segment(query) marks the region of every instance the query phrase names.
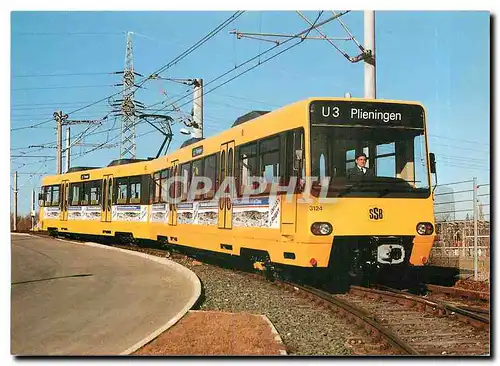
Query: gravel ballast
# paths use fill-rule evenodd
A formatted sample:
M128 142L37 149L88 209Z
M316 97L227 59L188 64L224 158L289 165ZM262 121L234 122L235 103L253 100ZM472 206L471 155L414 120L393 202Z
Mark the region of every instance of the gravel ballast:
M194 271L199 276L203 286L203 301L199 308L208 311L246 312L266 315L274 325L282 338L289 355L351 355L350 345L354 342L350 339L359 339L352 333L352 325L346 324L345 320L337 316L328 310L322 309L302 298L274 285L270 282L252 277L242 273L199 262L181 255L175 255L170 258Z

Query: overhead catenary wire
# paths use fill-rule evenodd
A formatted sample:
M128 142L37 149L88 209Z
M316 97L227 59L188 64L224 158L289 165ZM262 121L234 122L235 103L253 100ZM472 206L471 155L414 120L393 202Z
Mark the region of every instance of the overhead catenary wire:
M70 104L71 105L76 104L80 105L81 104L88 104L93 102L91 101L87 101L83 102L71 102L51 103L26 103L16 104L12 104L11 107L28 106L35 106L48 105L55 106L66 105Z
M351 32L342 20L341 17L337 17L337 19L336 19L341 25L349 36L350 38L357 46L363 53L364 51L364 47L359 43ZM337 14L333 9L332 12L336 17L337 15Z
M293 38L288 39L279 44L275 45L260 53L254 56L214 78L208 82L204 84L203 96L204 96L223 86L246 73L250 71L296 46L305 40L300 35L306 33L308 34L315 26L318 20L323 12L320 12L313 25L306 30L299 33ZM279 47L280 47L294 39L299 39L299 41L294 44L258 63L222 83L205 92L205 88L209 85L224 77L245 65L259 58L263 55L270 52ZM186 95L163 107L155 110L156 113L162 111L176 103L190 96L187 93ZM147 108L151 108L157 105L165 103L163 102L158 102L148 106ZM178 107L179 108L192 102L194 98Z
M31 145L19 147L13 147L9 150L13 151L32 149L38 148L39 150L44 149L55 149L55 144L53 140L42 143L38 143L37 145ZM277 105L262 101L242 97L230 96L232 95L218 94L214 93L213 95L216 95L221 97L228 98L250 102L255 103L265 104L276 107L281 107L281 105ZM86 134L86 137L89 137L111 132L119 129L120 127L115 128L113 127L103 130ZM214 104L223 104L226 106L231 106L231 108L240 109L245 109L243 107L226 103L216 103ZM208 116L208 115L204 117L211 119L219 121L225 121L225 119L213 116ZM191 115L187 112L181 111L171 111L171 113L179 113L185 116ZM172 96L168 99L181 96L180 94L169 94ZM143 122L139 120L138 124L142 124ZM78 135L75 139L79 139ZM88 127L94 127L93 125ZM114 123L116 124L116 119Z
M206 35L192 46L190 47L180 55L173 59L172 61L161 67L151 75L158 74L162 72L171 67L186 57L217 34L229 24L240 16L245 12L243 11L237 11L213 30ZM115 96L123 93L123 90L115 93L110 96L100 99L98 101L90 103L87 105L72 111L66 114L70 115L84 109L88 108L101 102L106 101ZM17 128L11 128L11 132L16 131L38 127L39 126L53 121L53 119L51 118L29 126L25 126ZM148 76L143 78L138 84L139 87L149 80L151 80L150 76ZM137 86L132 86L129 88L136 87Z
M15 78L26 78L45 77L61 77L78 76L99 75L109 75L112 73L108 72L84 72L86 73L80 72L82 73L67 73L39 74L29 74L13 75L10 77Z
M21 91L40 90L61 89L71 89L92 88L113 87L117 86L116 85L110 84L99 84L97 85L60 85L56 86L40 87L33 87L19 88L11 89L11 91Z

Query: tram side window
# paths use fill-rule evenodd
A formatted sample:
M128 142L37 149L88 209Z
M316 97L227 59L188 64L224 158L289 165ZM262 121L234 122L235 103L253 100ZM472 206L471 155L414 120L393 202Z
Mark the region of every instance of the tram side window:
M100 185L100 181L92 181L94 182L89 182L90 192L90 205L99 205L100 199L100 192L101 188Z
M179 197L180 197L180 188L181 190L180 182L178 182L179 170L179 165L174 166L176 167L169 168L171 178L172 177L174 177L172 182L168 188L170 191L170 197L173 199Z
M226 175L226 153L224 149L223 151L219 153L219 158L220 158L219 162L220 166L220 171L219 184L221 184L224 182Z
M46 187L44 186L42 186L40 191L38 195L38 201L39 207L45 207L46 195Z
M260 141L260 175L265 179L267 183L271 183L279 181L280 171L280 137L276 136L271 138Z
M164 203L168 201L168 192L167 181L169 174L168 175L169 170L165 168L164 170L154 173L152 181L152 203Z
M59 204L59 194L60 186L58 185L54 185L56 186L52 186L52 206L58 206Z
M281 177L282 184L287 185L289 184L290 177L302 177L305 175L304 152L303 131L300 129L296 129L285 132L285 142L280 146L285 146L281 150L282 161L284 165L284 172L281 173L282 179ZM298 170L302 167L302 171Z
M191 165L191 182L195 177L199 177L204 175L203 170L204 166L203 161L205 159L199 159L194 161L193 161ZM201 189L205 186L203 186L203 182L197 182L197 187L194 188L197 189ZM194 197L195 200L203 198L199 194Z
M60 186L58 185L54 185L50 186L46 186L42 188L43 196L43 201L41 200L44 207L58 206L59 204L59 192Z
M161 194L160 198L161 202L168 202L168 191L167 182L170 175L170 169L166 169L160 172L160 180Z
M157 172L153 174L152 185L152 203L159 203L161 200L161 189L160 172Z
M117 178L116 188L117 186L116 203L119 204L125 204L127 203L128 191L128 178L119 178L118 180Z
M151 194L149 189L153 183L150 180L150 175L139 175L135 176L116 178L115 180L114 191L113 195L115 204L147 204ZM150 191L154 192L154 189Z
M70 204L72 206L76 206L80 205L81 194L82 188L82 183L74 183L70 184L71 199Z
M239 148L238 159L239 172L240 188L240 195L244 192L246 187L250 185L250 177L258 175L257 143L251 143L242 146Z
M217 174L217 158L216 154L212 154L214 155L207 156L204 160L204 176L209 179L212 183L212 188L205 195L205 199L209 199L213 198L217 189L217 182L216 178Z
M47 186L49 187L46 187L45 203L47 207L51 206L52 198L52 186Z
M181 165L181 188L182 186L181 195L181 200L184 201L187 199L189 189L190 173L190 167L191 163L186 163Z
M82 183L82 188L81 192L82 194L81 201L81 205L87 205L89 204L90 190L90 182L84 182L86 183Z
M129 202L132 203L140 203L141 201L141 186L140 177L132 177L134 178L130 178L130 198Z

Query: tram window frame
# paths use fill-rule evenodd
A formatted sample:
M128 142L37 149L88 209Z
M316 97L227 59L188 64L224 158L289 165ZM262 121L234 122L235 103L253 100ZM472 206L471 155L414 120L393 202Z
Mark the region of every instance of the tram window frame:
M113 204L117 205L136 204L148 204L148 202L150 195L148 188L150 185L150 174L145 174L143 175L137 175L125 177L117 177L114 179L113 190ZM138 183L140 186L139 191L139 198L131 198L131 184L137 185ZM118 194L120 191L118 187L126 185L126 199L122 198L118 198Z
M258 140L239 145L238 147L236 157L237 155L237 164L238 172L237 177L239 181L238 188L239 193L241 196L244 192L248 182L248 178L254 176L258 176L258 172L260 171L259 163ZM246 172L247 174L244 180L243 173L245 168L247 169ZM250 159L254 162L253 166L248 163L250 163ZM246 152L247 157L243 158L243 156ZM242 161L246 159L245 163Z
M191 161L187 162L180 165L180 173L181 181L179 185L181 190L180 194L181 200L182 201L187 201L190 186L191 172ZM187 177L185 176L184 172L187 172Z
M51 207L52 193L52 186L49 185L44 187L44 207Z
M159 202L166 203L168 202L168 192L167 182L170 177L170 169L165 169L161 171L160 172L160 193Z
M59 206L61 202L60 198L60 194L61 190L59 184L55 185L51 185L42 187L43 197L43 202L41 206L42 207L54 207ZM58 195L59 199L55 204L53 201L53 192L55 187L57 187Z
M204 158L201 158L191 161L190 178L190 189L194 177L203 177L204 175ZM203 199L204 195L196 194L193 198L194 201ZM197 182L197 187L195 188L196 190L203 189L204 185L203 184L205 183L201 182ZM196 173L195 175L195 167L199 167L197 175Z
M220 169L220 173L218 181L218 186L222 184L224 182L226 175L226 154L225 150L222 150L222 151L218 153L218 160Z
M96 206L100 205L101 197L101 181L99 180L95 180L86 183L89 187L89 205L92 206ZM95 196L95 198L93 201L92 196L94 192ZM95 190L95 192L92 191Z
M165 190L167 193L166 187L166 183L169 177L169 168L155 172L152 176L151 181L151 189L150 194L151 198L151 202L155 204L158 203L164 203L168 202L168 194L164 195Z
M61 203L61 195L60 197L61 190L60 185L53 185L52 188L52 203L51 201L52 206L59 206ZM55 194L56 191L57 193L57 201L54 200Z
M90 201L90 182L82 182L82 188L80 192L81 196L80 197L80 205L83 206L88 206Z
M132 176L134 177L129 177L128 186L128 202L131 204L139 204L141 203L141 199L143 195L143 182L142 176ZM132 197L132 196L133 191L136 195L138 192L139 196L137 197ZM138 190L137 186L139 186Z
M217 153L214 153L203 158L203 173L205 177L210 179L212 183L212 187L208 192L204 194L204 199L212 199L215 195L216 190L217 192L218 187L218 183L217 179L218 173L218 164ZM213 172L208 169L209 166L211 170L213 166Z
M226 176L232 177L234 178L235 167L234 158L235 154L234 149L233 147L229 147L227 151L227 167Z
M173 181L168 188L170 193L169 195L172 201L179 197L180 182L178 182L178 178L179 166L178 164L174 166L169 168L169 173L170 177L174 177Z
M152 185L151 194L151 203L155 204L156 203L160 203L161 201L161 192L162 194L161 187L161 171L158 171L153 173L151 181Z
M259 176L263 177L266 181L266 188L265 192L269 192L272 184L279 182L280 178L282 174L283 165L281 161L281 152L280 141L281 143L280 135L282 134L278 134L259 140L259 148L258 152L259 160ZM273 175L271 180L266 179L266 167L272 167L273 171L272 173ZM270 159L270 161L265 161L266 157ZM274 180L278 176L278 181ZM274 174L276 169L276 175Z
M45 191L46 186L42 186L38 195L38 203L39 207L45 207L45 205L46 189Z
M300 177L304 175L304 154L305 156L304 147L304 128L296 128L296 129L285 131L284 134L285 141L282 145L286 147L282 151L282 155L284 163L284 171L282 176L282 180L284 184L288 185L291 177ZM296 171L295 169L296 151L298 150L302 150L302 171L300 172Z
M120 177L115 179L114 186L114 203L118 205L123 204L128 204L129 192L129 186L128 181L129 177ZM119 187L123 187L124 186L126 187L125 194L125 198L119 198L119 193L124 191Z
M73 183L70 183L70 198L69 206L80 206L81 204L82 191L83 187L83 183L81 182L77 182ZM75 201L75 191L77 189L77 198Z

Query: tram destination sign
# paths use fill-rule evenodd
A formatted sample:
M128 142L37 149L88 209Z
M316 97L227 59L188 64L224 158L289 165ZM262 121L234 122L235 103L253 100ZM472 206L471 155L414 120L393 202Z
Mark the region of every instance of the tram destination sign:
M424 111L420 105L378 102L350 101L313 101L310 105L310 116L311 124L315 125L319 124L324 125L342 125L389 126L399 126L423 128Z

